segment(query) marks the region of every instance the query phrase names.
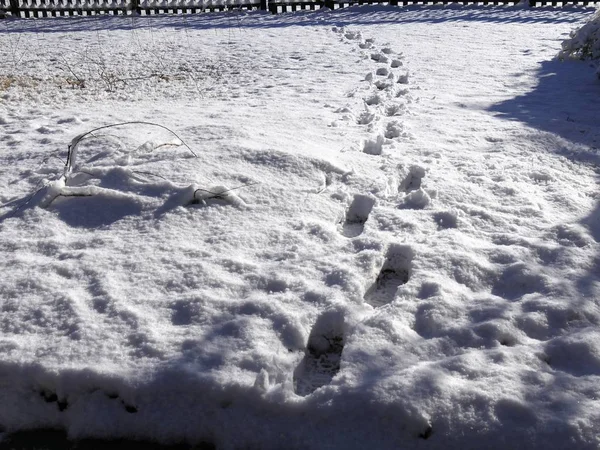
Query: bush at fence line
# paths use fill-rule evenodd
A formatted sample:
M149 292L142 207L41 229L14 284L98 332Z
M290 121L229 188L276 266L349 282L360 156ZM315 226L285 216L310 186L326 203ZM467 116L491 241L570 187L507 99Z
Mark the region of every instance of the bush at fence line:
M583 60L596 60L600 61L600 7L589 20L589 21L580 28L571 32L570 38L562 42L562 50L559 55L560 59L571 58L575 58ZM600 79L600 65L596 72Z

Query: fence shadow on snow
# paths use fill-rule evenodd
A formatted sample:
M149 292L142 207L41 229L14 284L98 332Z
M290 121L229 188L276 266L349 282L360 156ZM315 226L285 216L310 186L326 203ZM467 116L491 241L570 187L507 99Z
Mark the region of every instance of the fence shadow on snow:
M362 5L339 10L329 14L326 10L296 14L282 14L271 16L236 10L223 14L190 14L139 16L114 16L98 15L91 17L82 17L78 16L66 18L57 17L50 20L9 20L1 21L0 33L45 32L65 32L90 31L90 20L94 20L94 26L106 31L154 28L209 29L256 28L283 28L291 26L369 25L384 24L465 22L502 23L582 23L582 14L594 12L594 8L573 5L562 8L543 7L537 8L525 8L509 5L495 7L492 15L488 7L472 5L416 5L400 7L377 5Z
M422 5L516 5L520 0L0 0L0 18L11 17L15 18L106 15L147 15L174 14L193 14L205 12L216 12L238 10L244 11L261 10L275 14L300 11L312 11L324 8L331 10L341 9L357 5L384 5L399 6ZM594 5L597 0L526 0L529 7L547 6Z

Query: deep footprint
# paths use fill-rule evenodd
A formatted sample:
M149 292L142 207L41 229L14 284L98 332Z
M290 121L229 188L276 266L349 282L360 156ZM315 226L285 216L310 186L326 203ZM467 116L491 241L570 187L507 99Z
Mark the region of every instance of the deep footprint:
M412 267L412 261L414 257L414 252L410 246L405 245L393 244L388 250L385 261L375 281L365 294L364 298L366 302L374 307L380 307L393 301L398 287L408 282Z
M350 238L358 236L364 231L364 225L368 219L376 200L368 195L356 194L347 212L343 226L343 236Z
M385 102L385 98L378 94L372 94L372 95L364 99L365 104L369 106L373 106L382 104Z
M387 124L385 133L385 137L388 139L392 139L401 137L403 133L403 124L397 121L392 121Z
M294 390L297 395L304 396L310 395L320 387L330 384L335 375L339 372L342 352L344 347L344 315L338 311L327 311L318 318L310 333L304 358L293 373Z
M375 140L367 140L363 142L363 153L376 156L381 155L383 150L383 146L385 139L383 135L378 135Z
M392 104L385 107L385 115L389 117L398 116L396 115L401 115L405 112L406 108L405 105L401 104Z
M417 190L421 188L422 179L425 177L426 171L424 168L416 165L410 167L408 175L403 179L398 188L400 192L409 192Z

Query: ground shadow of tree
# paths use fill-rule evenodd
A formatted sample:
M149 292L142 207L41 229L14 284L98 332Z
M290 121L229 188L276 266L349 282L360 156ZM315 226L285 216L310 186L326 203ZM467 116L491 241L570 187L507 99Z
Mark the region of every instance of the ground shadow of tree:
M534 89L527 93L494 105L489 110L508 120L522 122L537 130L550 133L559 137L558 145L548 146L545 150L563 156L574 162L593 165L600 177L600 84L589 62L568 60L561 62L558 58L542 63L538 71L538 84ZM600 200L589 215L582 219L581 224L586 226L596 242L600 242ZM600 279L600 254L588 273L578 282L583 296L589 295L591 286ZM560 145L561 140L566 145Z
M562 154L574 160L589 162L600 166L600 80L597 80L589 63L578 61L562 61L555 59L541 64L538 73L538 84L531 92L491 106L491 111L508 120L520 121L536 129L553 133L569 141L583 144L590 149L577 154L563 152ZM561 153L563 149L548 149Z

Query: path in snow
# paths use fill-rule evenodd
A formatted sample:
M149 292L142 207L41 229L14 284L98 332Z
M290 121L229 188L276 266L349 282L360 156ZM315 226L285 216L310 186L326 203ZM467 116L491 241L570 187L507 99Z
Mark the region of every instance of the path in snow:
M363 152L374 157L380 157L385 143L406 135L403 131L403 124L396 118L399 111L407 113L406 102L402 99L408 95L408 90L404 86L408 84L408 74L406 70L402 70L403 56L387 46L377 47L375 38L364 38L362 33L344 28L333 27L332 31L339 34L341 38L356 44L358 48L369 52L371 60L375 63L372 70L366 74L364 80L369 83L370 89L361 93L364 106L363 111L353 111L345 107L337 111L345 117L356 117L356 123L365 127L368 133L374 134L374 138L364 139L361 143ZM307 346L306 355L294 372L295 393L306 395L329 383L339 371L343 354L344 336L343 329L344 317L336 314L334 319L329 318L328 312L318 318L310 333ZM365 301L375 307L382 306L393 301L397 287L408 281L410 268L410 249L397 246L389 249L382 267L376 279L364 295ZM349 239L361 236L377 199L368 193L355 193L341 223L341 233ZM412 173L421 169L416 167L402 184L407 184L406 189L412 191L420 188L420 182L406 182ZM427 194L420 190L416 195L423 197L424 207L428 199ZM387 203L394 202L394 197L381 200ZM326 179L325 189L329 186Z

